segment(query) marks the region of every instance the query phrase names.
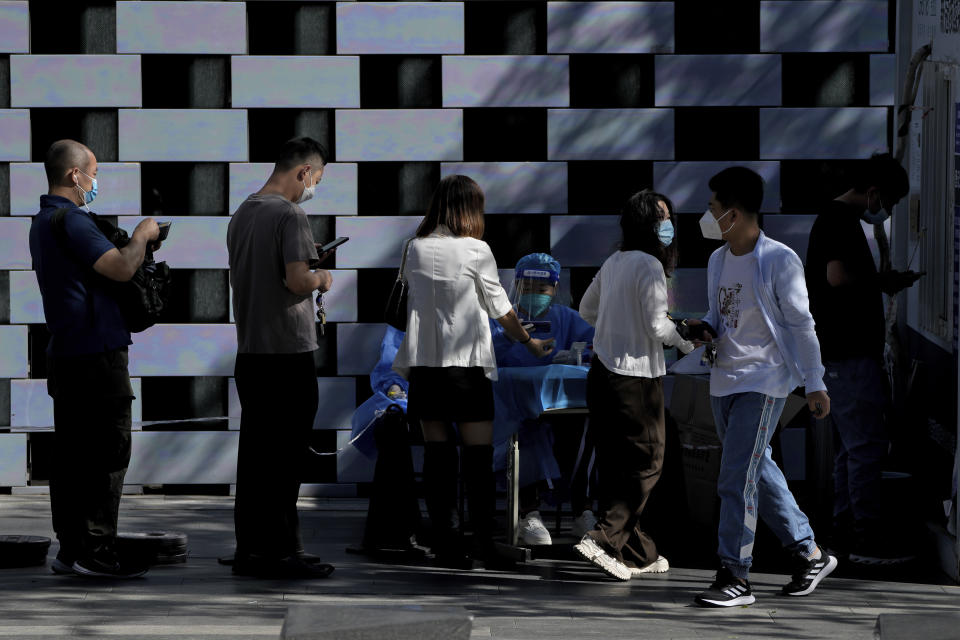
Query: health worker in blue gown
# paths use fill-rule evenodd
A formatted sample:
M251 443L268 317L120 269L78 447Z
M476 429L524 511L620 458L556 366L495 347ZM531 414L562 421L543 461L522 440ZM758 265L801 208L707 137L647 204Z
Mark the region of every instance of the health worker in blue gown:
M555 352L541 358L534 356L522 345L511 340L496 323L490 323L498 366L503 374L494 386L496 413L494 424L495 468L499 470L505 467L508 441L512 433L519 432L520 462L520 514L519 531L521 541L532 546L552 544L551 537L541 518L538 507L540 501L539 490L562 475L554 453L554 438L572 436L576 441L573 446L579 445L581 432L555 434L547 421L527 418L541 406L542 399L532 397L538 381L544 374L544 366L555 364L577 364L577 350L583 363L589 359L589 346L593 343L594 330L570 305L569 291L561 285L561 264L547 253L533 253L521 258L516 265L514 282L510 292L516 312L530 335L542 339L555 338ZM580 535L593 527L596 520L582 491L574 491L573 508L578 515L573 526ZM503 372L503 368L537 367L524 372Z
M577 354L571 348L577 343L583 343L581 361L588 362L594 331L569 305L569 295L560 285L560 264L548 254L536 253L524 257L517 264L511 294L515 309L531 336L542 339L555 338L557 351L542 358L533 357L522 344L510 340L495 321L490 323L498 368L539 367L533 375L539 375L540 367L557 363L577 364ZM538 486L560 477L560 469L553 453L553 435L548 423L522 418L535 412L526 406L517 406L530 394L513 392L511 376L501 376L501 380L493 384L496 406L494 425L495 467L499 471L505 467L506 451L510 436L519 431L520 448L521 522L521 540L528 544L550 544L551 540L537 510L539 499ZM352 419L351 445L345 449L339 462L340 469L356 481L371 481L376 450L372 426L387 407L396 403L406 412L408 382L392 370L392 363L404 336L402 332L388 325L380 347L380 357L369 378L373 395L356 410ZM578 536L591 529L596 520L584 497L576 500L575 511L581 512L574 524ZM352 468L360 471L356 478L351 474Z

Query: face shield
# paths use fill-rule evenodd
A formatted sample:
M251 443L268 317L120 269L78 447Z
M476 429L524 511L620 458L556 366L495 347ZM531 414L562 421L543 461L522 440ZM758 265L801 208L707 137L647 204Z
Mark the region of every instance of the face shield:
M538 330L550 332L549 326L536 326L544 324L549 325L549 321L545 319L547 313L556 300L560 276L559 272L551 269L536 267L517 269L511 301L519 317L524 324L533 322Z

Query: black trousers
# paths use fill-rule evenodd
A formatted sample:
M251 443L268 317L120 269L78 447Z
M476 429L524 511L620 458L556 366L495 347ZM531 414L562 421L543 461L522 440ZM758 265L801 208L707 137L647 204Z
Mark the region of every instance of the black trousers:
M639 526L639 518L650 495L661 474L665 444L665 421L662 379L619 375L606 369L598 358L594 358L587 379L587 401L590 414L590 427L596 446L601 508L602 516L595 530L589 534L611 554L629 565L643 567L655 561L658 555L655 543Z
M303 549L296 504L298 499L302 469L308 461L309 437L318 407L319 398L313 352L294 354L238 354L235 367L235 379L242 408L235 505L235 530L238 556L253 554L276 558L293 555Z
M81 356L48 358L48 392L53 398L55 427L53 465L50 482L50 495L53 526L61 545L60 552L65 560L113 553L117 530L118 512L124 477L129 463L131 447L131 406L133 395L129 378L127 348Z

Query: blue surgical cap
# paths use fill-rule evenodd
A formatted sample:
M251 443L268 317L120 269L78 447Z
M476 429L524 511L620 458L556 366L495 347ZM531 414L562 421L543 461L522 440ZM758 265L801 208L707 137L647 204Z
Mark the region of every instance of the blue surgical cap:
M515 275L516 279L533 279L548 280L555 285L559 280L561 267L560 263L547 253L534 253L525 256L517 262Z

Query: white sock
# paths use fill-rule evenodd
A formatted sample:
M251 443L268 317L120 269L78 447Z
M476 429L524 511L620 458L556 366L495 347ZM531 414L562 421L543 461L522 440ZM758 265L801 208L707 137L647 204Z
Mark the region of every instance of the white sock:
M807 555L807 558L813 560L819 559L823 556L820 549L818 545L815 551L811 554Z

